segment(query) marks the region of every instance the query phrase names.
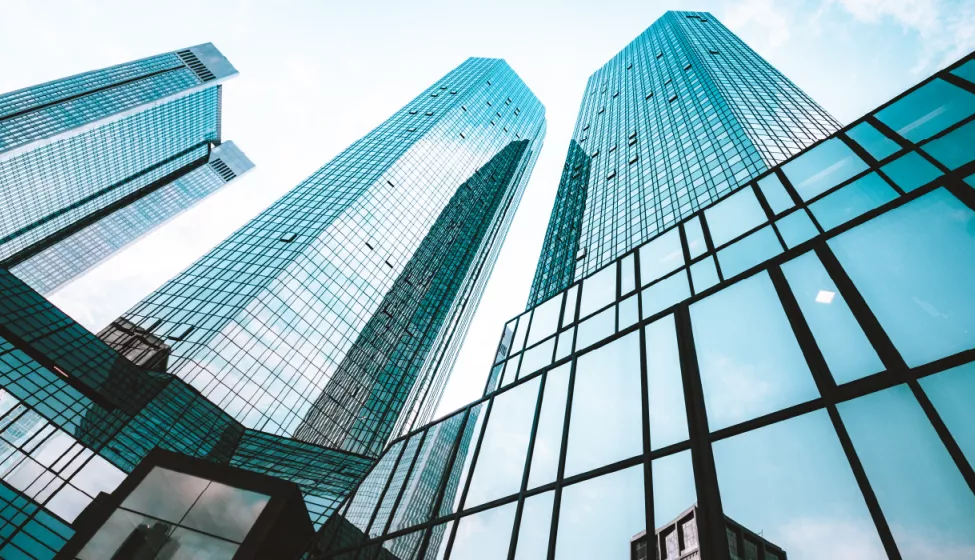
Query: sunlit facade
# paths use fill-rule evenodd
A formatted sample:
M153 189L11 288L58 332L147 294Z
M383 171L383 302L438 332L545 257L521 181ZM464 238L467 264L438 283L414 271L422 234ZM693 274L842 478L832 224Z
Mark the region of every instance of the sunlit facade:
M711 15L703 12L667 12L588 79L530 295L529 306L541 302L661 232L807 146L835 131L840 126L827 112Z
M627 559L637 555L712 560L966 558L975 548L975 296L971 279L975 270L975 55L969 55L905 93L694 212L507 323L482 398L439 421L394 441L337 515L322 528L309 554L312 558L455 559ZM455 433L453 451L433 462L425 451ZM419 477L437 493L409 491ZM657 546L637 547L648 533L657 536Z
M194 203L253 166L233 145L227 147L223 158L217 153L221 140L221 86L238 73L215 47L208 43L66 78L0 95L0 198L4 209L0 227L0 263L43 293L50 293Z
M378 455L392 437L430 419L540 149L545 130L544 107L503 60L472 58L455 68L370 133L361 138L230 237L126 313L122 318L158 337L165 337L171 349L167 371L181 378L248 427L372 456Z

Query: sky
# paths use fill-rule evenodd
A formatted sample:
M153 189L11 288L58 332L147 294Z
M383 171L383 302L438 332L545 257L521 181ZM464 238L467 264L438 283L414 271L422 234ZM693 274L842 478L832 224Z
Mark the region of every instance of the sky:
M77 73L206 42L213 42L241 73L223 87L223 138L237 143L256 165L256 169L123 251L50 297L54 303L91 330L100 329L203 254L469 56L504 57L547 107L548 129L544 147L445 392L439 416L480 397L503 324L524 308L586 78L668 9L709 11L843 123L854 119L975 48L975 3L962 0L736 0L724 1L558 0L308 1L168 1L164 3L2 0L4 17L0 21L0 93Z

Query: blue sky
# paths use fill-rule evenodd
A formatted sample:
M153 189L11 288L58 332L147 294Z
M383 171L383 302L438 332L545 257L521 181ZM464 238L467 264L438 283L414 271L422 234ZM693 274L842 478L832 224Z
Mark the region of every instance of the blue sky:
M398 2L279 1L272 3L207 1L158 3L64 1L56 3L4 0L4 17L0 22L0 51L5 53L0 91L8 91L63 76L212 40L242 73L224 91L224 137L235 141L258 166L255 171L129 248L51 298L89 328L100 328L198 257L468 56L504 57L547 106L549 126L546 143L447 390L441 412L454 409L479 396L502 324L523 308L586 78L667 9L708 10L844 123L848 122L975 47L975 3L956 0L753 0L695 2L507 0L484 2L457 0Z

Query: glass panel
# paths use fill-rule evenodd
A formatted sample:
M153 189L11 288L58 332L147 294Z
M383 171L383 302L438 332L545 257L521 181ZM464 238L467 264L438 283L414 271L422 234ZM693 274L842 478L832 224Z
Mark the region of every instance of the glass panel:
M547 557L553 507L554 503L554 491L550 491L527 498L524 504L516 549L515 560L537 560Z
M643 290L642 294L643 302L643 318L647 318L665 309L690 297L690 291L687 279L686 272L682 270L667 278Z
M897 198L898 194L876 173L871 173L815 202L808 207L824 229L829 230Z
M831 138L804 153L788 163L784 164L781 168L801 198L806 201L869 168L840 138Z
M737 283L690 306L693 332L710 429L715 430L729 426L815 398L819 396L807 365L767 272L763 272Z
M478 560L495 560L507 558L516 509L517 501L502 506L480 512L460 519L450 555L451 559Z
M975 159L975 121L972 121L945 135L924 145L924 150L949 169L953 170Z
M122 503L121 507L174 523L178 523L209 484L209 480L159 467L154 467Z
M951 71L951 73L968 81L975 83L975 61L969 60L957 68Z
M528 327L530 316L530 312L526 312L518 318L518 324L515 333L510 353L514 353L523 349Z
M809 252L781 266L786 278L817 344L837 384L841 384L885 370L884 366L815 252Z
M975 465L975 409L972 405L975 400L975 363L969 363L919 380L920 384L958 445L970 463Z
M696 505L697 497L690 451L685 451L651 461L653 486L654 518L654 525L658 529L672 523L686 511Z
M718 252L717 257L723 273L726 280L781 253L782 247L771 226L767 226L732 245Z
M938 78L936 78L875 114L876 118L902 136L915 143L930 137L975 113L975 95Z
M169 560L232 560L238 549L238 545L221 540L216 538L183 528L177 527L172 533L170 542L163 546L157 558L165 558Z
M616 300L616 264L615 262L583 281L580 308L580 318L584 317Z
M487 402L471 407L461 439L459 443L451 474L446 485L445 494L440 507L440 516L447 515L458 510L464 486L469 475L474 453L485 415Z
M619 330L623 330L639 321L638 296L635 294L620 302L618 306L619 310Z
M535 307L533 315L530 330L526 344L530 346L547 337L553 335L556 331L558 326L562 303L562 293Z
M766 222L768 218L760 205L754 192L751 188L746 188L733 195L704 211L712 241L715 247L719 247L746 232Z
M582 322L578 326L577 341L576 346L577 350L581 350L606 338L615 333L615 318L616 312L615 308L610 308Z
M713 257L708 257L700 261L691 265L690 271L695 293L699 293L717 284L719 279L716 267L714 263Z
M388 520L392 512L392 508L403 486L412 463L419 447L423 433L418 433L411 436L390 480L386 493L383 497L374 520L370 527L369 533L370 537L377 537L383 534Z
M125 558L154 558L156 553L169 539L169 534L174 526L167 523L123 510L117 508L86 544L76 557L80 560L102 560L114 557L124 545L128 545L123 552Z
M942 175L940 170L916 152L909 152L880 168L896 185L906 192L909 192L932 181Z
M505 359L508 355L513 342L515 325L517 321L513 320L505 325L495 358L495 363L498 363Z
M688 245L690 257L693 259L705 253L707 248L702 226L699 218L696 216L686 221L683 226Z
M424 560L443 560L446 555L446 549L449 542L450 532L454 521L449 521L436 526L431 529L431 535L427 549Z
M684 258L678 228L674 228L639 249L641 284L645 285L675 270L684 264Z
M579 284L573 286L566 291L566 301L564 309L562 324L564 326L571 324L575 319L576 306Z
M571 327L570 329L560 333L556 350L555 361L559 360L569 355L572 351L572 347L575 327Z
M551 363L555 342L554 337L530 349L525 351L520 369L519 378L525 377Z
M975 498L907 385L900 385L855 400L838 404L838 409L901 553L904 558L963 558L975 549Z
M504 364L498 364L492 367L487 384L485 395L490 393L497 389L501 380L501 376L504 368Z
M421 542L425 532L421 530L385 541L382 545L382 548L390 552L393 557L377 554L373 558L385 560L413 560L416 556L417 550Z
M818 231L812 221L807 214L805 210L800 209L778 220L776 225L783 240L789 248L793 248L817 235Z
M464 507L469 508L516 493L520 490L538 394L540 376L495 397Z
M791 197L776 174L772 173L757 182L758 186L761 190L774 214L778 214L793 207L794 203Z
M575 375L564 476L571 476L640 454L643 449L642 439L641 364L638 332L634 332L578 358Z
M886 213L832 239L828 243L894 344L912 368L975 346L975 292L971 288L971 279L975 273L975 213L944 189L937 189L901 207Z
M629 293L635 289L635 270L633 253L621 259L620 263L621 277L620 281L621 289L620 294L624 295Z
M645 327L650 437L652 451L688 439L687 422L679 354L676 335L674 315L669 315Z
M638 465L568 486L563 490L560 506L555 557L561 560L624 559L630 558L630 538L646 529L645 494L642 466Z
M826 412L821 410L716 442L713 449L722 503L726 515L785 551L790 559L883 559L887 558L842 447ZM919 558L905 554L904 558Z
M877 160L882 160L898 151L900 147L897 143L883 134L867 122L863 122L847 131L847 135Z
M357 489L345 515L346 519L361 531L365 532L396 462L403 444L402 440L393 444L379 460Z
M556 477L563 434L566 401L569 382L570 363L547 372L543 398L535 439L528 483L529 489L554 481Z

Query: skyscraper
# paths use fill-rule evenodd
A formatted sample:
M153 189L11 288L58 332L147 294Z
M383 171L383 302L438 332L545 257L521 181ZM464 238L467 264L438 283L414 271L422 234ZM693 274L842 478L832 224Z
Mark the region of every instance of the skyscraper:
M221 147L221 84L238 73L215 47L209 43L66 78L0 95L0 200L5 210L0 226L0 265L17 273L38 290L48 294L253 166L233 144Z
M447 74L369 134L360 139L213 250L125 314L124 320L155 336L166 338L170 349L167 371L181 377L248 427L369 455L379 454L391 435L429 419L535 162L545 130L544 108L519 78L502 60L471 58Z
M588 79L530 295L529 306L541 302L754 177L840 127L836 120L708 13L667 12Z
M971 404L975 395L975 189L975 56L973 52L860 118L686 212L643 242L621 237L628 246L607 263L574 279L505 325L483 397L438 421L395 439L309 548L312 559L375 558L458 560L493 558L574 560L639 556L709 560L967 558L975 548L975 435ZM572 143L568 171L606 182L625 175L593 170L619 140L611 137L581 151L583 135ZM573 222L598 190L588 187L557 200L553 221ZM705 13L668 13L661 33L674 26L717 26ZM452 435L454 447L441 461L430 461L427 448ZM579 236L550 237L545 250L576 242ZM653 138L652 142L682 144L685 131ZM633 66L668 59L651 49ZM704 125L687 129L688 138L712 134ZM668 100L650 116L667 119ZM688 152L686 161L717 161L711 158ZM437 492L416 492L416 478ZM737 163L717 163L724 177ZM616 251L614 242L596 251Z

